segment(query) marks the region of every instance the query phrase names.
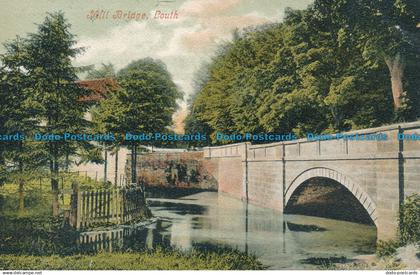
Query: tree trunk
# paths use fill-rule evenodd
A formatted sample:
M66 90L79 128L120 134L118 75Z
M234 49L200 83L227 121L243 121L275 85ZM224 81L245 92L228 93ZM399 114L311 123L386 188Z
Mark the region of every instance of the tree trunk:
M387 57L386 56L385 61L388 67L390 74L392 91L394 104L394 107L396 110L400 108L402 104L403 86L404 65L404 61L402 59L400 54L399 53L393 57Z
M57 174L58 170L57 158L55 156L54 159L50 161L51 184L52 196L52 208L53 216L56 217L59 215L59 186Z
M114 183L116 187L118 184L118 160L119 148L116 148L115 157L115 168Z
M131 150L131 184L136 183L137 179L136 181L137 176L136 173L136 169L137 149L135 144L133 142Z
M21 159L18 163L19 171L20 175L19 182L19 191L18 189L19 197L19 212L22 213L23 213L24 209L24 181L22 177L23 177L23 163ZM19 144L19 151L22 155L23 148L23 144L21 141Z
M137 146L135 143L134 148L134 181L132 182L137 183Z
M65 159L65 171L68 172L69 172L69 154L70 153L66 152Z
M107 167L108 169L107 164L108 166L107 157L107 149L105 143L104 144L104 182L106 185L107 179Z
M19 181L19 212L22 213L23 213L24 209L24 182L21 178Z

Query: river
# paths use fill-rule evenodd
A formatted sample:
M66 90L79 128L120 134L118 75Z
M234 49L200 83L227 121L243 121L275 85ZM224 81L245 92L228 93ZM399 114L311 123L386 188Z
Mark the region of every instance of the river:
M188 249L196 245L205 245L228 246L256 255L260 261L271 269L311 269L328 259L333 262L341 262L362 254L370 254L374 252L376 239L376 229L372 226L323 218L299 215L284 215L278 212L248 204L241 201L216 192L202 192L191 195L175 198L149 198L148 203L154 216L158 217L159 222L147 230L155 236L153 240L165 240L166 244L183 249Z

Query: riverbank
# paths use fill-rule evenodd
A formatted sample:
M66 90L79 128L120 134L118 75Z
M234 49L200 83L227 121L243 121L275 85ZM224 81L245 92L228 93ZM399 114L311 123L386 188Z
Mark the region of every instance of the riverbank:
M190 251L168 250L158 249L150 251L131 253L100 253L96 255L79 255L62 257L54 255L50 256L1 255L0 260L0 269L5 270L261 270L266 268L254 257L239 251L227 248L221 248L213 251L206 251L194 250Z

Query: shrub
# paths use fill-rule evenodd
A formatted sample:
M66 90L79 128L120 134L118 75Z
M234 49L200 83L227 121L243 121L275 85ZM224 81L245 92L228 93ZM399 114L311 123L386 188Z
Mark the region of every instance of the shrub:
M400 210L400 240L402 245L410 243L416 243L420 242L420 194L414 194L414 195L407 197L403 205Z
M376 251L376 255L379 257L393 256L396 252L396 250L399 246L401 244L397 241L383 241L379 240L377 244Z

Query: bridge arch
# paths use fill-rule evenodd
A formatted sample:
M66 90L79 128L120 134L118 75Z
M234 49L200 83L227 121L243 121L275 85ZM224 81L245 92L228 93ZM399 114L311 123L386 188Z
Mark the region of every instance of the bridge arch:
M284 207L286 207L292 195L300 185L309 180L313 178L327 178L333 180L338 183L342 185L349 191L353 194L353 195L360 203L367 212L374 223L377 227L376 204L370 197L360 186L358 183L351 178L333 169L328 168L324 167L314 167L316 168L311 168L304 171L292 180L291 184L286 188L284 199Z

